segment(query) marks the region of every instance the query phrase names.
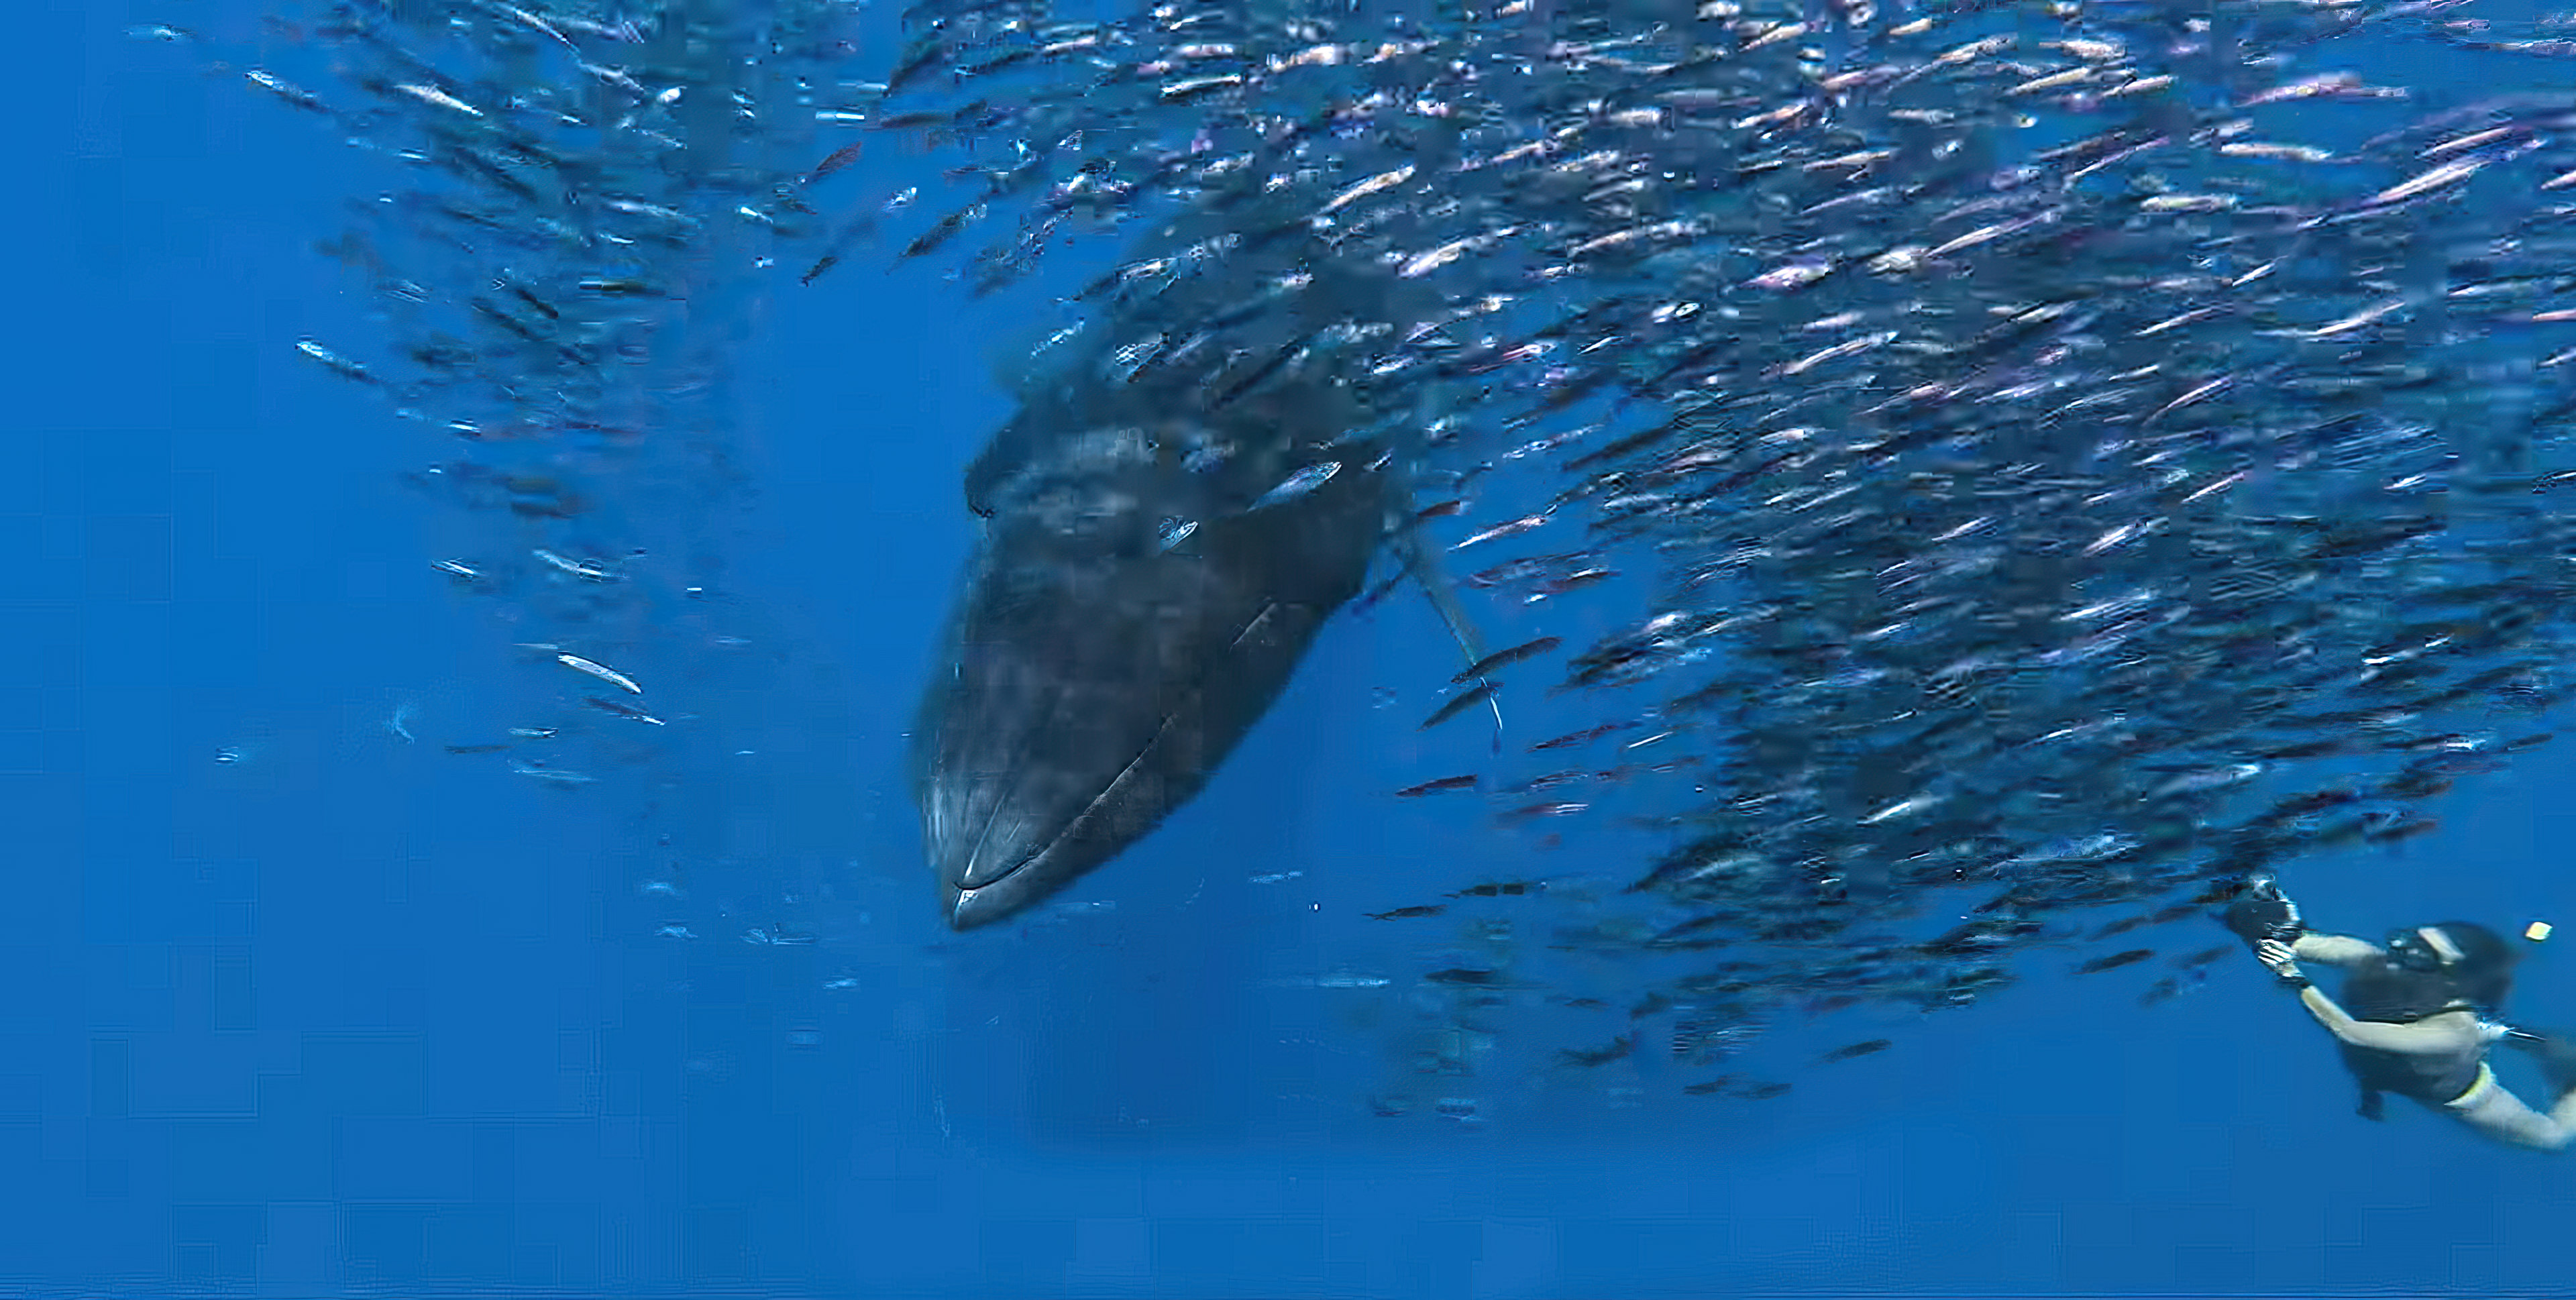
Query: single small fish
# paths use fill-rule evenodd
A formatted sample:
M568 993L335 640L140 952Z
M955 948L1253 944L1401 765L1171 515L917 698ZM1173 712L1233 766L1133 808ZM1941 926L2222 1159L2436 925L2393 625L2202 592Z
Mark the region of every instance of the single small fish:
M1882 1038L1853 1043L1824 1053L1819 1059L1822 1064L1837 1063L1881 1052L1892 1046L1892 1040Z
M1257 499L1248 509L1256 511L1303 497L1334 477L1342 467L1339 462L1325 462L1304 468Z
M2200 986L2206 982L2205 974L2196 969L2185 976L2166 977L2157 981L2139 995L2138 1004L2143 1007L2155 1006Z
M1452 546L1451 551L1461 550L1490 541L1506 538L1530 531L1546 523L1550 512L1541 512L1485 529Z
M620 673L596 662L567 652L559 652L555 657L559 663L639 695L643 693L642 688L631 679Z
M344 357L312 339L303 339L296 344L298 351L340 376L355 382L374 384L378 381L367 367Z
M1493 697L1499 689L1497 682L1485 681L1473 688L1451 698L1419 725L1418 730L1428 730Z
M486 115L479 109L436 87L417 83L397 83L392 88L424 103L475 118L481 118Z
M1520 896L1544 891L1546 883L1539 881L1514 881L1487 882L1473 885L1450 894L1451 898Z
M832 152L807 174L805 181L809 184L829 176L858 160L863 152L863 141L854 141Z
M2150 959L2155 956L2154 950L2136 948L2085 962L2075 968L2074 973L2079 975L2097 973L2120 968Z
M1438 915L1446 910L1446 904L1431 904L1403 907L1387 911L1365 914L1371 919L1378 920L1409 919Z
M664 289L645 280L631 277L586 277L576 283L581 291L607 297L624 297L655 298L669 296Z
M1532 744L1529 748L1532 753L1576 746L1597 740L1620 731L1635 729L1639 724L1632 722L1613 722L1570 733Z
M1559 1049L1559 1059L1567 1064L1584 1068L1594 1068L1632 1055L1635 1045L1635 1035L1623 1034L1600 1047L1591 1049Z
M2149 923L2146 917L2128 917L2104 925L2087 937L2087 942L2099 942L2143 927Z
M1502 824L1511 825L1542 818L1568 816L1585 811L1592 806L1586 801L1548 801L1522 806L1497 815L1496 820Z
M584 703L593 708L635 721L656 726L666 725L661 719L654 717L642 710L620 702L599 697L585 697Z
M246 79L295 108L328 116L332 111L317 97L265 70L254 69L243 73Z
M1438 778L1396 791L1397 798L1417 798L1436 793L1477 788L1480 777L1470 774Z
M1462 684L1484 677L1498 669L1527 660L1555 649L1563 643L1560 637L1547 636L1486 655L1453 677L1453 684Z
M2485 158L2469 158L2439 165L2362 200L2363 208L2382 208L2391 207L2467 180L2487 164Z
M583 773L522 762L512 764L511 769L514 773L532 778L548 784L569 788L596 783L597 778Z

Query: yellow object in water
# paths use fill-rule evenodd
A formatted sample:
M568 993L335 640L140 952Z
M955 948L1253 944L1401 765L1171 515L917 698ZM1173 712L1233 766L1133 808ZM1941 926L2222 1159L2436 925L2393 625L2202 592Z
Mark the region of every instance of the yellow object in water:
M2531 942L2538 942L2545 941L2553 931L2553 927L2549 923L2538 921L2534 921L2527 926L2524 932L2524 937Z

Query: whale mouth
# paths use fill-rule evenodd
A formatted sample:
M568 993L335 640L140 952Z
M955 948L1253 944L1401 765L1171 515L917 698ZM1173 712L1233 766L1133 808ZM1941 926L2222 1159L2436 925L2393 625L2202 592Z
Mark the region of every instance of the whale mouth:
M1031 902L1029 884L1040 874L1032 869L1050 857L1065 840L1069 827L996 870L976 861L972 855L981 841L971 842L966 849L969 856L953 870L948 868L952 859L944 854L937 857L942 866L944 918L953 930L971 929L1003 919L1024 909Z
M1115 856L1169 810L1137 785L1175 718L1166 710L1153 736L1104 779L1032 782L1026 768L1015 767L998 779L955 778L935 788L928 804L949 814L932 818L928 845L941 874L945 918L952 929L970 929L1017 914ZM1070 799L1048 797L1069 788L1084 791Z
M943 913L950 927L963 930L997 920L1025 906L1038 863L1046 861L1065 840L1072 818L1039 832L1046 818L1008 779L996 791L988 780L952 777L934 784L926 800L926 845L942 886Z
M946 903L945 920L951 929L961 931L975 928L1004 918L1017 909L1006 904L978 902L992 892L996 886L1010 879L1020 868L1015 868L985 885L974 887L951 887Z

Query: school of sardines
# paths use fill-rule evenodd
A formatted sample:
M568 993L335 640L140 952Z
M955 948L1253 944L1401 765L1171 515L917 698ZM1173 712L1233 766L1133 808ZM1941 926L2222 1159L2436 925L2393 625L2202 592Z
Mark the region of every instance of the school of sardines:
M2221 953L2192 922L2254 870L2429 831L2425 800L2537 743L2567 687L2576 392L2576 26L2503 23L2469 3L1509 3L1439 7L1161 2L1122 14L1030 1L920 5L870 124L945 147L953 202L907 193L851 222L914 256L956 260L977 292L1005 292L1076 234L1128 239L1129 256L1080 295L1095 332L1150 317L1114 355L1129 368L1235 349L1247 390L1323 366L1390 422L1435 405L1413 445L1414 520L1471 595L1616 619L1614 634L1545 636L1484 656L1430 720L1521 690L1579 703L1594 721L1401 793L1494 799L1497 817L1593 845L1655 845L1631 870L1593 855L1570 868L1608 889L1487 880L1452 899L1389 898L1388 925L1466 924L1418 988L1452 1022L1422 1068L1457 1074L1506 1013L1551 986L1533 946L1654 976L1552 999L1601 1017L1600 1045L1563 1054L1575 1070L1663 1051L1686 1067L1715 1066L1771 1024L1849 1005L1963 1006L2051 959L2073 975L2142 966L2142 1001L2171 996ZM1171 287L1304 240L1343 263L1339 326L1279 341L1260 316L1311 285L1301 274L1178 331L1150 309ZM1761 1098L1786 1085L1722 1073L1688 1090Z
M520 665L510 697L457 727L446 748L553 787L578 788L731 748L708 726L680 727L668 683L721 676L743 657L741 613L725 600L716 547L727 507L742 500L727 380L754 298L756 260L801 238L810 215L793 198L829 109L808 88L845 46L847 6L823 0L744 6L700 0L585 0L524 6L480 0L329 0L268 15L252 52L230 49L224 35L156 25L136 36L199 48L214 69L340 136L355 152L354 196L321 251L345 267L382 335L358 342L304 338L298 350L336 375L379 391L400 415L439 433L437 454L404 477L440 505L434 569L508 630Z
M2507 26L2472 4L1973 5L1509 4L1418 11L1390 5L925 5L881 85L851 93L846 5L333 3L287 41L328 52L326 83L250 66L249 85L329 124L404 176L330 246L377 296L392 339L363 362L319 339L302 351L458 439L421 484L468 507L440 569L519 628L532 683L502 732L459 746L556 785L696 742L652 692L720 640L683 553L727 444L720 392L737 276L764 244L804 241L862 127L947 147L958 197L872 201L809 266L813 281L864 247L961 262L974 292L1006 292L1077 234L1130 241L1078 303L1126 374L1225 355L1220 406L1330 383L1373 423L1351 445L1406 462L1412 535L1469 595L1552 632L1483 654L1425 714L1436 738L1525 691L1592 719L1398 793L1493 800L1498 820L1565 838L1573 879L1471 881L1373 913L1436 950L1406 990L1423 1017L1421 1072L1462 1075L1540 1000L1597 1022L1563 1067L1593 1073L1662 1056L1694 1092L1765 1098L1786 1085L1716 1069L1784 1020L1855 1004L1964 1006L2055 952L2071 974L2141 967L2148 1001L2186 990L2225 948L2128 936L2194 918L2250 871L2323 849L2402 842L2432 827L2423 801L2539 740L2563 687L2576 325L2570 25ZM1320 458L1261 499L1297 495L1335 476ZM1267 281L1237 305L1202 303L1205 286Z

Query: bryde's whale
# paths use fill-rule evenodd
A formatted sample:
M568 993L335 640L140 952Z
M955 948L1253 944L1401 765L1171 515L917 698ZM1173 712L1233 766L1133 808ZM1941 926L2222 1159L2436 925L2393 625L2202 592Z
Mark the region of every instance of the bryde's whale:
M1404 492L1383 415L1351 380L1350 352L1381 342L1394 326L1369 308L1388 300L1376 285L1283 249L1184 269L1105 315L1112 328L1059 345L1042 378L1021 382L1020 409L967 470L966 497L982 528L914 734L914 788L948 923L961 930L1012 917L1120 854L1195 795L1276 700L1331 615L1361 592Z

